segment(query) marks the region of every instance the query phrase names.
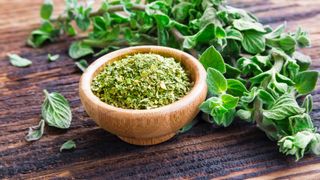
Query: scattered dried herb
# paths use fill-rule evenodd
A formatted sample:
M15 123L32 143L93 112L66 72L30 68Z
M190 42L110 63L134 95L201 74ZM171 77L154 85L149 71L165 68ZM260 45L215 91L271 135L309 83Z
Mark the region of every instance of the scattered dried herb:
M174 58L161 56L156 54L135 54L114 62L106 66L103 71L98 74L93 80L91 88L94 94L104 102L113 106L128 109L152 109L170 104L178 100L187 94L192 85L188 75L179 62L176 62Z

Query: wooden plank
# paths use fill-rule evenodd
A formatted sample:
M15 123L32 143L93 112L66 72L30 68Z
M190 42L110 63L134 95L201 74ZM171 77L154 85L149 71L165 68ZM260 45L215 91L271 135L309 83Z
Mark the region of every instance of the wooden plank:
M71 177L84 179L105 177L117 179L122 178L130 179L135 178L148 179L159 178L163 179L172 178L228 178L239 179L255 177L262 178L268 178L317 177L319 173L320 158L309 154L302 160L296 163L292 157L286 157L279 153L276 144L272 142L259 130L253 125L239 121L227 128L220 128L203 123L198 125L188 133L180 135L169 141L159 145L147 147L139 147L126 144L114 136L98 128L83 110L78 95L78 81L81 74L67 54L70 39L65 39L37 50L25 46L25 40L32 29L39 25L39 5L43 0L26 1L14 0L8 1L0 0L0 166L0 178L17 178L21 179L32 178L42 179L56 177ZM313 42L313 48L302 50L313 58L313 68L320 71L320 36L319 21L320 13L318 9L320 2L297 0L292 1L260 0L233 0L229 2L238 7L245 8L254 13L265 23L275 26L286 20L289 28L294 31L300 25L310 32L310 36ZM28 128L38 122L43 95L42 89L61 92L70 102L74 118L71 127L67 132L47 127L44 136L41 140L33 143L25 142L24 137ZM6 56L9 52L17 53L33 61L33 66L26 68L17 68L10 65ZM320 87L314 93L315 109L311 114L317 127L320 127ZM77 143L77 149L72 152L59 153L59 148L63 142L69 139L74 139ZM60 60L53 63L48 63L46 57L48 52L60 54ZM63 10L63 1L55 0L57 13Z

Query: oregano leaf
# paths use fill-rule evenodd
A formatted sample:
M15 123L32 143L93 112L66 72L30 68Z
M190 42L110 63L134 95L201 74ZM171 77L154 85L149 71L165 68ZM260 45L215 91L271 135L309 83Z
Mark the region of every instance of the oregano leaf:
M221 73L217 70L210 67L207 70L207 82L209 91L214 94L218 95L224 93L227 89L227 81Z
M44 132L45 121L42 119L41 119L38 125L30 127L29 128L28 134L27 134L25 138L27 142L28 141L34 141L39 140L42 136Z
M241 42L244 49L249 53L253 54L257 54L263 52L265 49L265 39L262 33L253 30L249 30L247 31L243 31L243 39Z
M53 10L53 4L52 0L44 0L44 2L41 7L40 14L40 15L42 19L46 19L46 20L50 18L52 14Z
M319 72L317 71L305 71L298 73L296 77L295 78L294 83L295 81L295 87L297 91L301 94L307 94L311 92L315 89L317 81L319 77Z
M206 70L207 69L210 67L215 69L221 72L221 73L225 73L226 71L226 69L224 61L221 55L214 47L215 46L210 46L209 48L205 50L203 54L201 55L199 59L202 64Z
M78 59L79 58L87 55L92 54L94 53L93 49L89 46L85 44L84 44L81 42L75 42L73 43L72 43L69 49L69 56L74 59Z
M76 148L76 144L73 140L69 140L67 141L63 144L62 145L60 148L60 152L65 151L63 150L68 150L75 149Z
M31 65L32 63L29 59L23 58L20 56L16 54L10 54L6 55L9 57L10 62L13 66L20 67L26 67Z
M66 129L70 127L71 124L72 116L71 110L68 101L59 93L53 92L48 94L47 90L44 90L45 98L44 102L43 102L41 110L42 112L42 116L49 126L51 126L62 129Z

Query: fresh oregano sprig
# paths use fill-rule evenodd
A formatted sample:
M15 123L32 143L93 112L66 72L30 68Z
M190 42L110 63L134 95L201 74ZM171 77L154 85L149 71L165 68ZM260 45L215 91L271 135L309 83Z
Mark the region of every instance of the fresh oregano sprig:
M296 60L292 58L280 49L272 49L268 51L269 55L264 57L260 56L254 56L249 59L240 58L237 62L241 73L238 79L227 79L224 77L227 73L220 72L219 69L225 65L223 61L219 60L214 60L213 57L218 57L219 51L209 50L214 47L210 47L200 58L204 67L211 66L207 70L207 82L209 91L212 96L205 101L200 107L202 111L208 114L213 118L210 121L218 125L229 126L235 117L238 117L249 122L256 122L258 127L265 132L270 139L277 141L281 152L286 154L295 155L297 160L301 159L305 153L310 152L320 155L320 136L316 131L309 114L312 109L312 95L306 96L303 103L299 105L296 99L299 96L311 93L315 87L319 74L318 72L305 70L299 71L300 66L296 62ZM242 82L239 78L248 80ZM246 71L247 67L252 71ZM290 63L291 69L287 67ZM207 54L210 51L211 55Z
M143 6L127 0L109 2L103 1L98 11L93 11L90 5L82 4L75 0L66 0L66 11L56 19L50 17L53 5L47 1L42 8L47 13L41 12L42 24L37 30L32 32L28 40L28 44L36 48L47 42L54 41L62 35L76 36L77 31L72 22L75 22L79 29L87 34L80 40L72 43L69 50L69 55L74 59L93 54L100 50L96 55L100 55L123 46L129 46L143 44L157 44L182 49L190 52L196 57L201 53L200 60L207 71L209 91L208 100L201 105L201 109L212 117L208 121L224 126L231 124L235 116L250 122L254 122L273 140L278 141L280 151L286 154L295 155L298 160L307 152L319 153L319 136L314 127L309 114L312 109L312 98L310 94L314 89L319 75L318 71L308 71L312 58L296 50L310 46L310 41L306 32L299 28L296 32L287 32L285 23L274 29L261 24L255 16L244 10L225 5L223 0L179 0L175 1L163 0L147 0ZM306 96L302 104L298 103L296 99L302 96Z

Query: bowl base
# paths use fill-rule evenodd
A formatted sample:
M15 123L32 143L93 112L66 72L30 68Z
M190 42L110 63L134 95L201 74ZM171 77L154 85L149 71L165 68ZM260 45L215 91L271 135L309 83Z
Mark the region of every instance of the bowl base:
M175 133L170 133L172 134L167 134L163 136L152 138L138 138L140 139L136 138L126 137L118 136L120 139L130 144L139 145L153 145L161 143L166 141L170 139L174 136L175 136Z

